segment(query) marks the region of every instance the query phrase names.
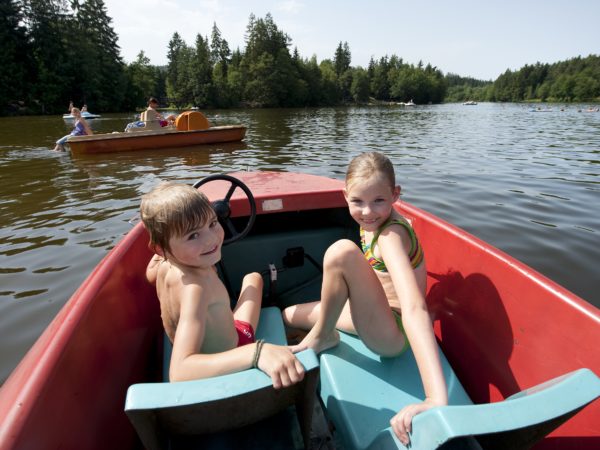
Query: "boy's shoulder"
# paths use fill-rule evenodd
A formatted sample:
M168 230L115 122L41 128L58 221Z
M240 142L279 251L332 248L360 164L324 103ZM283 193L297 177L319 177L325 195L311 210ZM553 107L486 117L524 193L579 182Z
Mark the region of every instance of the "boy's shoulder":
M201 269L192 269L179 267L173 264L163 264L158 270L158 278L163 286L167 286L170 290L175 289L182 291L180 293L189 292L197 294L207 294L211 291L213 286L219 284L219 280L218 275L213 268Z

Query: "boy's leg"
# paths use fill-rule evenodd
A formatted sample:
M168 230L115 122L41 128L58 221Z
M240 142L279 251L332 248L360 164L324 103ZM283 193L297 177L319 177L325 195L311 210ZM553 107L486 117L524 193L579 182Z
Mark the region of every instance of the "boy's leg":
M246 275L242 282L241 292L235 308L233 312L234 318L251 324L255 332L256 331L260 314L261 304L262 300L263 282L262 276L255 272Z
M400 353L404 344L404 337L398 328L381 283L368 264L359 248L352 241L342 240L335 243L327 250L324 260L324 273L319 317L316 324L303 341L294 350L310 347L319 352L337 344L338 335L335 329L336 323L342 314L347 300L350 302L352 323L361 338L369 348L379 354L389 356Z

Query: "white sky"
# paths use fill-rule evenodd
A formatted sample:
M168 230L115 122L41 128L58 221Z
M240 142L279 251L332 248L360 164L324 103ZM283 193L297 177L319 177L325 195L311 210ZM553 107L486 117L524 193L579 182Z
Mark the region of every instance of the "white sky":
M244 36L250 14L262 19L270 11L276 25L292 39L291 51L295 46L303 58L317 57L318 62L333 56L339 42L348 42L352 57L351 65L366 67L370 59L395 54L408 63L417 64L419 60L437 67L445 73L449 72L481 79L495 79L507 69L516 70L527 64L556 62L574 57L600 53L600 1L596 0L391 0L257 0L104 0L114 29L118 35L121 54L127 63L133 61L142 49L154 65L167 64L168 43L176 30L187 44L193 46L197 34L210 37L214 21L232 50L245 47Z

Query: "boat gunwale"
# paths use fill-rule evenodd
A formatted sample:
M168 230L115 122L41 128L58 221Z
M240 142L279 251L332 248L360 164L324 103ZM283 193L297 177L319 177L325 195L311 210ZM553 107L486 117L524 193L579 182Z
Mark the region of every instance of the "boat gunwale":
M248 128L244 125L224 125L222 126L214 126L206 129L198 130L188 130L180 131L174 128L155 130L147 130L131 132L124 132L102 133L90 135L74 136L69 137L67 143L80 143L104 140L127 139L146 137L167 136L204 134L222 131L237 130L245 130Z

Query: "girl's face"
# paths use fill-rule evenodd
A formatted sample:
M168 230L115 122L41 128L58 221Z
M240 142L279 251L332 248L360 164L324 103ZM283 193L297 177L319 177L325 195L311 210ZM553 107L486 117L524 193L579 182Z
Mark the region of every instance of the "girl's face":
M174 236L169 239L170 251L167 259L174 259L174 262L193 268L206 268L215 265L221 258L221 249L224 238L224 230L217 220L216 215L213 214L209 220L202 226L196 229L190 231L181 236Z
M391 188L388 180L380 174L374 174L374 176L353 181L349 189L343 191L349 207L349 211L352 217L365 231L372 232L378 229L390 216L392 212L393 204L399 197L400 189L398 186Z

